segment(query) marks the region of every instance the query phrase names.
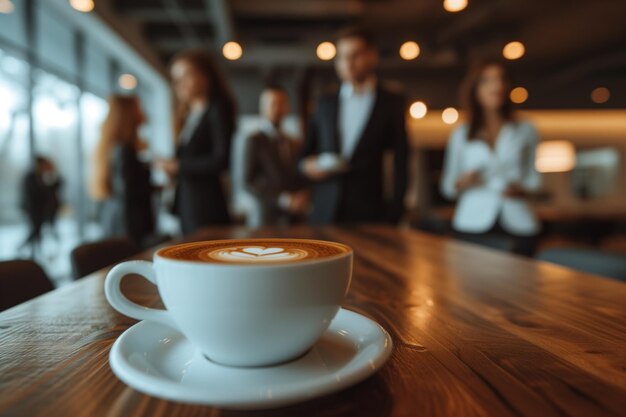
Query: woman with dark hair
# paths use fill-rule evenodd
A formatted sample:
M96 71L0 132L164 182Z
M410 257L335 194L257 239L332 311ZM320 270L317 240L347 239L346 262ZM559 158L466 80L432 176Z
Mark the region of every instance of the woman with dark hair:
M176 154L174 159L156 161L156 166L164 171L177 186L174 207L174 211L180 217L183 233L188 234L200 228L208 225L229 223L226 199L220 176L228 167L231 139L235 126L235 103L231 93L208 52L201 50L190 50L182 53L174 58L170 71L176 100L176 108L174 124L177 143Z
M461 238L481 243L492 241L494 236L512 241L514 252L530 256L534 249L535 237L541 228L525 197L540 186L540 177L534 166L536 145L538 141L537 132L530 123L517 120L509 100L510 78L505 66L498 62L487 62L476 66L468 74L462 90L467 122L453 132L447 146L440 191L449 199L459 199L453 221L453 229L460 233Z

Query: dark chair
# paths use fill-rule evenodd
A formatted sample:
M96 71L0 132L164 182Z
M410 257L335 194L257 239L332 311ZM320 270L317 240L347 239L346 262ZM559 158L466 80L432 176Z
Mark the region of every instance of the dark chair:
M478 245L505 252L513 253L515 249L515 239L506 236L490 235L481 235L473 236L470 234L464 234L460 233L454 235L455 238L461 241Z
M599 275L623 281L626 281L626 254L589 249L577 248L553 248L542 251L536 258L581 271Z
M141 248L131 240L127 238L112 238L81 245L72 250L71 255L72 271L73 279L78 279L124 259L132 256L141 251Z
M144 249L148 249L157 246L161 245L171 240L173 236L160 234L156 234L146 237L142 242L141 248Z
M52 290L54 288L46 273L37 263L29 260L13 260L0 262L0 312L21 303Z
M444 236L450 234L452 228L449 220L439 218L435 216L426 216L419 218L413 222L413 226L417 229L429 233Z

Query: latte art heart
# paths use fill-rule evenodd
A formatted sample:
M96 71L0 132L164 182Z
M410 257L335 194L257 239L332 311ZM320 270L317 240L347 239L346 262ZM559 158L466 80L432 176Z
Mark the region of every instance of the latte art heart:
M230 252L230 255L235 257L255 259L258 258L268 258L275 259L287 257L291 257L293 255L289 252L287 252L282 248L261 248L254 247L250 248L244 248L241 250L237 250Z
M301 249L274 247L251 246L249 247L242 247L222 248L208 253L209 257L217 260L228 261L269 262L284 261L288 261L306 258L309 252Z
M286 253L283 248L262 248L253 247L249 248L244 248L242 251L248 254L250 254L258 256L262 256L275 254L280 253Z

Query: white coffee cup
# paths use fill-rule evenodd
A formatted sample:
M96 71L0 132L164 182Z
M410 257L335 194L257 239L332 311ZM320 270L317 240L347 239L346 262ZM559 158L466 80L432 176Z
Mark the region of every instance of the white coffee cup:
M329 152L326 152L319 154L316 160L316 165L319 170L324 171L332 172L333 171L339 171L343 170L347 168L347 162L339 155L335 153Z
M342 245L346 250L338 255L287 262L247 263L224 263L177 259L163 256L164 248L155 253L153 262L141 261L127 261L116 266L106 275L105 294L110 304L121 313L137 319L155 321L176 328L209 359L220 364L235 366L266 366L291 360L303 354L312 347L326 329L340 308L351 281L353 252L349 247ZM127 274L139 274L156 285L167 310L147 308L128 300L120 291L120 282ZM295 239L272 239L279 248L280 241L306 241ZM319 241L308 241L323 244L341 245L335 243ZM255 239L247 240L254 246Z

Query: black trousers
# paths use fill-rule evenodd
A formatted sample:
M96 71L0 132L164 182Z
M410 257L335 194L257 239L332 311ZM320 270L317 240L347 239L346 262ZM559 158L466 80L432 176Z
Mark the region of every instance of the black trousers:
M512 234L503 229L499 221L489 230L482 233L455 232L455 237L460 240L489 247L496 249L505 250L522 256L532 257L536 250L539 235L522 236Z

